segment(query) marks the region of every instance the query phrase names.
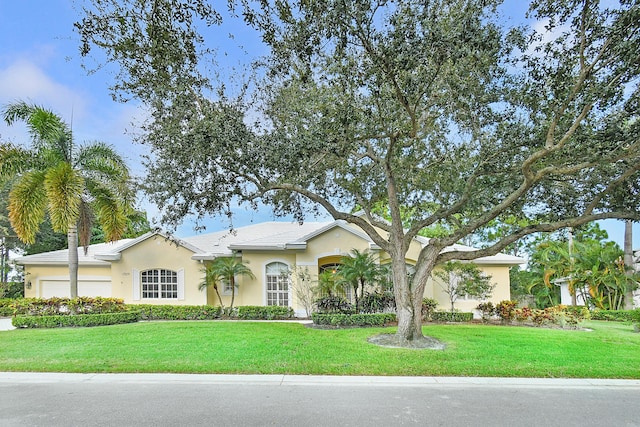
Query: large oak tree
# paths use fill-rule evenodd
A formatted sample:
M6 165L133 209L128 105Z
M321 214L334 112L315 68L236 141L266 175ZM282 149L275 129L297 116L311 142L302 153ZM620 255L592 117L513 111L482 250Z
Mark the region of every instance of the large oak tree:
M505 28L501 23L498 0L365 1L355 0L229 2L232 10L257 32L269 49L254 70L261 81L234 98L228 97L216 74L206 74L212 49L226 44L222 35L203 38L204 24L217 24L223 17L203 0L93 0L76 26L82 38L83 54L98 46L120 70L113 92L123 98L135 98L148 105L153 115L140 140L152 148L147 185L151 197L165 208L165 221L175 223L193 211L203 216L229 212L232 203L261 201L272 205L277 213L294 213L300 220L313 209L324 209L333 217L358 225L390 256L399 321L397 337L403 343L422 339L421 302L427 279L437 264L492 255L523 237L605 218L638 219L639 152L638 93L640 9L636 1L624 0L613 10L593 0L533 1L529 15L547 26L547 34L538 34L531 28ZM515 226L491 246L472 251L448 251L443 249L507 217ZM407 278L405 258L410 242L421 230L436 225L443 230L422 249L411 281ZM389 222L374 214L384 205ZM225 84L241 76L228 75Z

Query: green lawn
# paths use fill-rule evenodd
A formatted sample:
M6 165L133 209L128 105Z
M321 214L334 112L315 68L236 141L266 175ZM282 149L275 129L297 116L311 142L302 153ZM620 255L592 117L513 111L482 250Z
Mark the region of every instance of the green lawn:
M590 322L586 325L594 331L580 331L476 325L429 325L424 328L424 333L447 343L445 351L380 348L367 342L367 337L380 333L393 333L393 328L322 330L306 328L300 324L245 322L193 321L189 322L144 322L132 324L91 328L36 330L17 330L0 333L0 371L119 372L233 373L256 374L377 375L612 378L640 378L640 334L634 333L631 326L619 323Z

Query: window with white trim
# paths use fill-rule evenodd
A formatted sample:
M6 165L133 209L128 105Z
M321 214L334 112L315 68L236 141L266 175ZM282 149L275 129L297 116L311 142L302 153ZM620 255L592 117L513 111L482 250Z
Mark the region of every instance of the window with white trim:
M289 269L286 264L279 262L272 262L274 263L267 264L265 269L267 306L289 306Z
M141 278L140 282L143 299L178 299L178 275L175 271L163 269L152 269L141 272Z

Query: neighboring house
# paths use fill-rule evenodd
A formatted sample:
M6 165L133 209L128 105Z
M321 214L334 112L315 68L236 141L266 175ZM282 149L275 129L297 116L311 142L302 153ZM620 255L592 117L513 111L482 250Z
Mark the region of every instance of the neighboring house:
M353 249L379 251L378 246L360 229L343 221L303 223L267 222L239 228L231 232L227 230L180 239L173 238L158 232L148 233L136 239L91 245L85 256L83 248L79 248L78 294L86 296L119 297L127 303L162 304L219 305L214 289L199 290L205 265L218 257L238 255L247 262L256 279L238 277L234 305L281 305L293 307L298 315L305 316L305 311L292 288L289 273L305 269L307 285L314 283L320 270L334 267ZM17 258L15 262L25 267L25 297L69 296L68 254L67 249ZM521 258L503 254L499 254L474 261L496 284L491 300L495 303L510 298L509 267L525 262ZM435 298L443 308L448 307L448 297L437 284L430 281L425 290L425 297ZM408 253L407 264L414 265L421 248L429 240L419 237L414 240ZM472 311L479 301L459 299L455 306L462 311ZM231 291L227 283L220 288L225 306L229 304ZM388 255L379 253L380 264L388 263ZM471 250L471 248L455 244L455 250Z

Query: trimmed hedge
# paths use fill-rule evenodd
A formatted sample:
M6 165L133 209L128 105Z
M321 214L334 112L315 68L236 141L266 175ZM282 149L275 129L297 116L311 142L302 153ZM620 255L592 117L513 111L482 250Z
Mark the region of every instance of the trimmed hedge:
M313 323L317 325L346 326L383 326L396 321L396 315L392 313L353 314L345 314L335 313L331 314L313 313L312 316Z
M166 305L136 304L138 305L128 305L129 310L134 311L139 311L141 320L212 320L220 318L221 314L221 308L217 306L213 306L205 305L201 306L181 305L182 306Z
M473 318L473 313L469 312L443 312L437 311L432 313L431 317L432 321L437 322L470 322Z
M240 306L236 308L238 313L234 313L233 316L244 320L282 320L294 318L295 312L291 307L275 306Z
M125 312L127 309L122 299L114 298L92 297L62 298L54 297L49 299L33 298L25 298L13 300L11 306L13 309L12 315L43 316L62 315L97 314Z
M12 323L15 328L47 328L70 327L84 327L120 324L137 322L140 318L140 313L136 311L128 311L130 312L91 314L69 315L33 316L13 316Z
M619 321L623 322L628 321L634 321L635 312L640 309L634 310L595 310L591 312L591 320L614 321Z

